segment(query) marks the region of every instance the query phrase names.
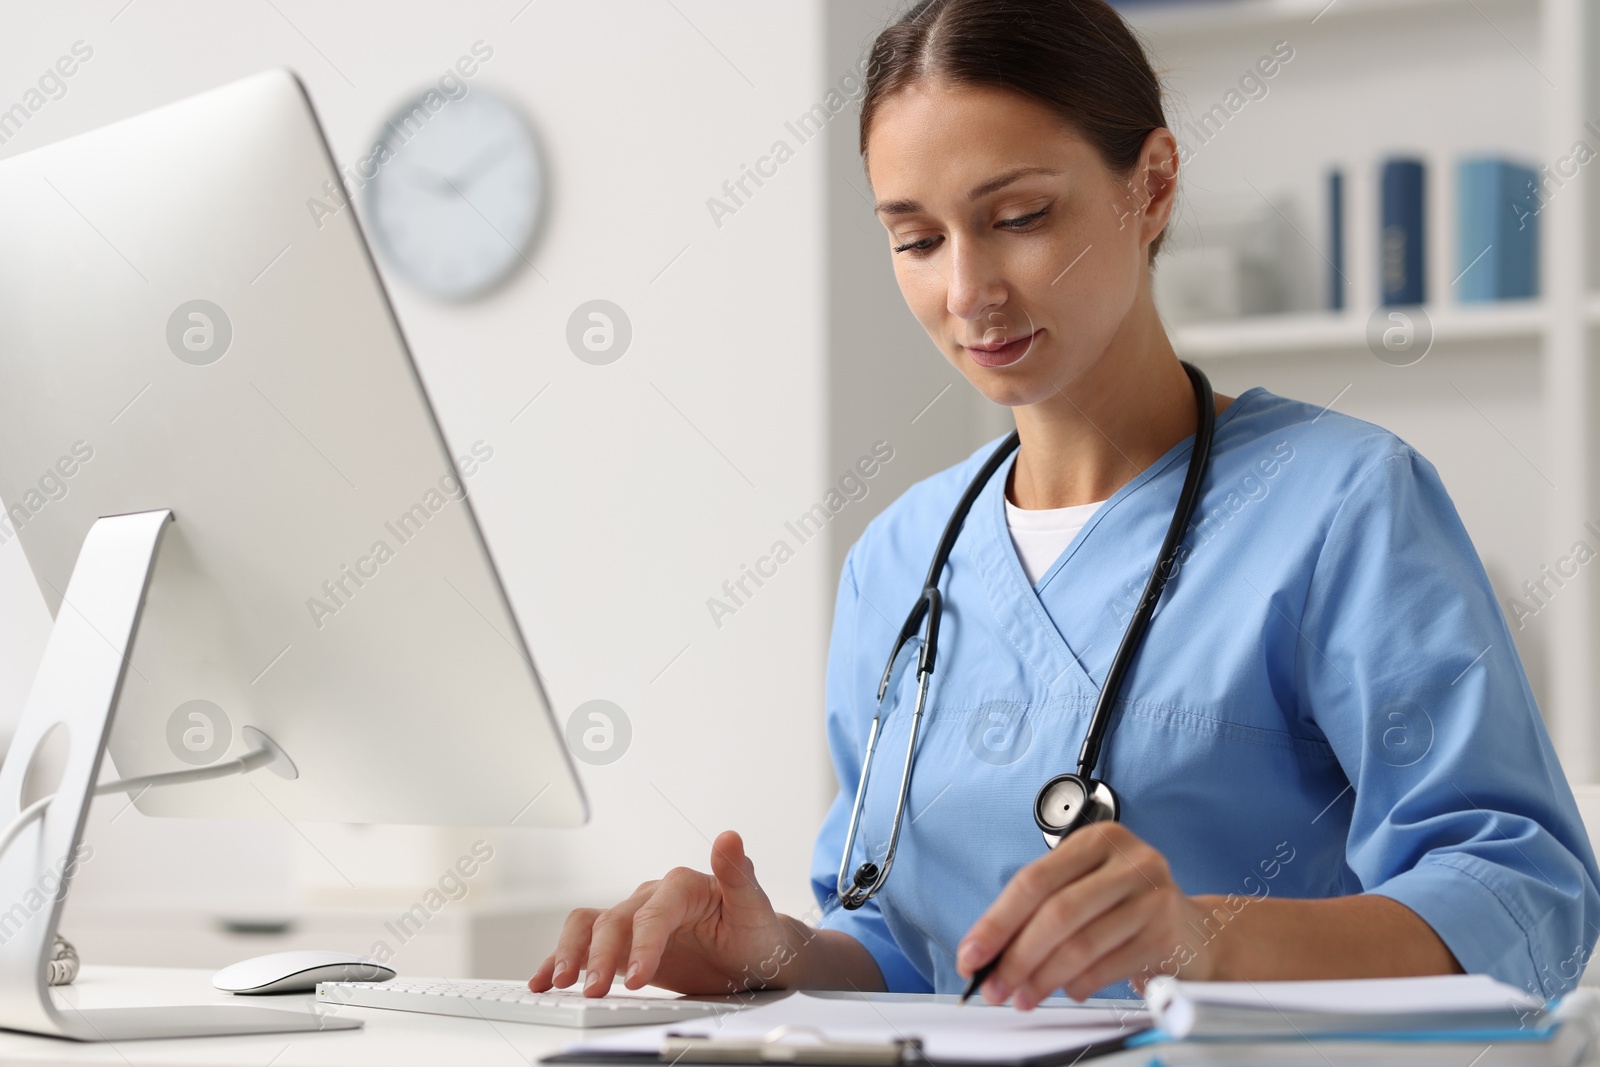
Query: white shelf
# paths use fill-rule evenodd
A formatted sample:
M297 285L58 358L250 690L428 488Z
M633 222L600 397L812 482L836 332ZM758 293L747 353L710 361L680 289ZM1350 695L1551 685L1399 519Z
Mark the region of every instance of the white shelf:
M1316 352L1366 352L1366 314L1314 312L1262 316L1184 326L1171 331L1177 353L1184 358L1222 358L1236 356L1287 355ZM1537 301L1516 301L1469 307L1425 308L1434 329L1434 345L1496 340L1539 342L1549 321L1545 307ZM1591 322L1600 316L1600 293L1590 299Z
M1334 24L1408 13L1455 15L1465 13L1478 17L1487 11L1522 16L1536 14L1539 5L1528 0L1332 0L1220 0L1153 0L1117 9L1136 30L1156 36L1229 34L1261 28Z

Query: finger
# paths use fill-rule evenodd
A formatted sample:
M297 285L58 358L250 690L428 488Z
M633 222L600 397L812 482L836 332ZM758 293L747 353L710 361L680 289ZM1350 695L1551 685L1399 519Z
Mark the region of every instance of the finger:
M957 964L960 973L969 976L991 959L1011 940L1047 897L1101 865L1112 851L1107 842L1110 836L1133 837L1117 823L1102 824L1096 823L1070 835L1055 849L1025 866L1012 877L997 899L969 930L958 947Z
M528 982L529 989L534 992L544 992L553 988L553 974L556 962L555 954L546 957L546 958Z
M580 963L587 956L593 923L600 913L596 908L581 908L570 912L559 935L550 979L553 986L567 986L577 979Z
M1016 1006L1025 1010L1033 1007L1057 989L1065 989L1077 999L1082 999L1122 974L1088 986L1098 966L1153 926L1162 902L1157 894L1147 892L1130 898L1113 908L1071 937L1059 942L1037 968L1014 984L1013 1000ZM1074 990L1082 990L1087 984L1087 990L1080 995Z
M608 992L616 974L631 951L633 925L636 913L650 897L640 898L637 893L633 898L601 913L594 922L585 969L586 973L583 990L584 996L603 996Z
M763 917L771 910L770 900L760 886L755 876L753 863L745 853L741 835L734 831L724 831L714 842L711 857L711 870L721 889L724 907L729 910L729 920L737 924L748 912Z
M632 928L632 945L625 981L628 988L636 989L646 984L654 977L671 936L684 925L690 916L703 912L712 891L712 877L684 868L676 868L662 879L655 893L638 910Z
M1130 899L1150 892L1148 883L1128 865L1109 861L1046 899L1022 927L1005 949L991 979L998 978L1004 991L1021 990L1035 972L1065 944L1092 928Z
M1069 996L1076 1000L1086 999L1105 986L1122 979L1129 979L1145 974L1149 967L1160 967L1160 961L1173 951L1170 932L1164 931L1159 924L1149 924L1127 941L1113 948L1061 986Z

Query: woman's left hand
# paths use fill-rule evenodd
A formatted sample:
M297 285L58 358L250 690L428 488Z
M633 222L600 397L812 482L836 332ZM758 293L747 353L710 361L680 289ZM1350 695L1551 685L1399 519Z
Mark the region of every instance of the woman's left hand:
M1078 1001L1117 980L1131 979L1140 993L1148 979L1164 972L1204 980L1216 976L1214 956L1205 946L1197 952L1185 951L1210 910L1179 891L1163 855L1118 822L1101 822L1078 829L1048 853L1021 869L958 945L957 969L968 977L1004 949L1000 964L981 988L985 999L998 1005L1011 996L1018 1008L1030 1009L1059 988Z

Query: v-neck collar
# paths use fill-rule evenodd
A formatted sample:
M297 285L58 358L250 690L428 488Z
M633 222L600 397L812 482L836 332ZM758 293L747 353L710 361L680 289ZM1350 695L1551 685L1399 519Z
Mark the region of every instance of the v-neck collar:
M975 553L995 618L1007 638L1027 663L1046 679L1046 689L1053 694L1069 675L1091 695L1099 689L1044 607L1040 596L1067 562L1121 504L1181 460L1186 461L1196 439L1192 432L1107 499L1034 585L1028 579L1010 537L1005 511L1005 488L1019 452L1014 451L990 479L974 503L975 528L980 550ZM1237 412L1266 391L1257 386L1239 395L1215 421L1213 442ZM1207 485L1201 484L1202 499Z

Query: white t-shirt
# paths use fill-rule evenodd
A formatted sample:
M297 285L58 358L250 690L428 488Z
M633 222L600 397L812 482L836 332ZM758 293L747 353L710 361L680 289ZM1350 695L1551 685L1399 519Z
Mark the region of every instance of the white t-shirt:
M1016 507L1007 498L1005 502L1008 530L1030 584L1037 584L1039 578L1056 560L1104 501L1056 509L1024 509Z

